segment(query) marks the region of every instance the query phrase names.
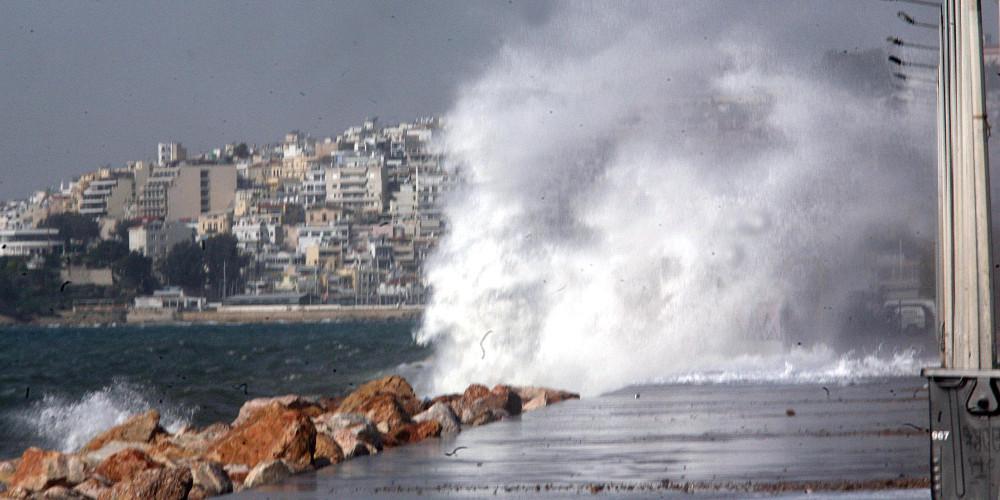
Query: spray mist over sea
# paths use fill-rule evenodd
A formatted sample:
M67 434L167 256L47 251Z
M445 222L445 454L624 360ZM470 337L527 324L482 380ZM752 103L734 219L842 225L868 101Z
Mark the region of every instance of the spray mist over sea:
M446 207L451 229L428 268L433 297L416 339L437 347L431 383L436 391L459 390L471 381L553 385L592 394L636 383L661 381L824 380L864 376L914 374L931 355L916 349L852 350L836 340L848 318L846 296L872 287L872 235L903 234L933 238L933 94L903 101L896 98L881 48L783 51L779 32L803 28L777 12L772 21L742 24L717 17L721 5L686 4L683 9L632 6L623 10L563 5L545 25L518 32L481 76L464 87L448 119L444 150L468 182Z

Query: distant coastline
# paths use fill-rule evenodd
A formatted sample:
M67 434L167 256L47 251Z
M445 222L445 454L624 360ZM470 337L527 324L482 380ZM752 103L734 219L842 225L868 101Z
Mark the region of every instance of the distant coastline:
M224 306L214 309L178 311L129 311L120 309L61 311L55 315L38 317L23 321L0 315L0 328L12 326L38 326L55 327L59 326L126 325L160 325L274 323L314 323L348 321L416 320L423 314L424 305L364 305L360 306L340 305L256 305L252 306Z

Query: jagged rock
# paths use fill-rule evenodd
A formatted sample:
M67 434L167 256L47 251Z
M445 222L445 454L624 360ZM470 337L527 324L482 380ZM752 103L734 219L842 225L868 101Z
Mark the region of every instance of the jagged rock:
M74 489L63 486L54 486L44 491L45 492L39 497L46 500L86 500L88 497Z
M87 497L80 493L64 486L54 486L47 489L41 496L42 499L49 500L81 500L87 498Z
M275 397L257 398L246 401L241 407L238 416L231 426L235 427L243 423L255 412L267 407L273 403L277 403L289 409L297 410L310 417L318 416L326 411L325 407L321 405L317 399L293 394Z
M151 446L147 443L118 441L116 440L107 442L98 450L80 454L81 458L91 467L95 467L112 455L121 451L128 449L135 449L146 452Z
M25 451L16 469L9 482L9 486L35 492L44 490L54 485L71 486L81 482L86 478L87 472L86 464L78 457L74 455L66 455L56 451L46 451L32 447Z
M389 394L379 394L358 407L356 412L364 415L374 423L379 432L386 434L391 434L402 427L410 421L409 416L404 408L398 403L396 398Z
M280 481L288 477L293 473L291 469L283 460L271 460L259 464L250 471L246 478L244 485L245 488L252 488L268 484L272 484Z
M166 440L175 445L196 454L204 452L215 442L231 430L231 426L224 423L215 423L200 430L190 429L186 429L172 436L169 436Z
M131 417L123 423L108 430L93 439L84 447L84 451L94 451L103 447L107 442L116 441L149 443L157 433L165 432L159 425L160 416L158 411L154 409Z
M17 459L12 460L0 461L0 483L4 483L8 482L13 475L16 470L19 460Z
M245 480L250 471L250 468L242 464L227 464L222 467L232 483L234 491L241 491L244 487Z
M192 486L192 478L191 471L185 467L177 468L160 468L143 471L138 473L130 480L117 483L110 489L104 492L99 496L99 500L127 500L138 499L161 500L181 500L185 499Z
M419 442L431 437L438 437L441 433L441 426L436 420L430 420L420 423L409 423L399 429L387 439L386 446L400 446L406 444L410 444Z
M457 404L460 411L456 413L460 418L463 425L480 425L521 413L521 399L513 389L507 386L499 385L490 390L480 384L472 384L465 392Z
M20 487L12 487L2 492L5 499L26 499L33 495L32 493L24 488Z
M540 387L514 387L513 390L516 391L522 400L522 412L528 412L569 399L579 399L579 394Z
M189 491L186 500L204 500L210 496L204 488L198 485L193 485Z
M231 492L233 489L233 484L227 472L223 469L222 465L216 462L211 462L199 461L190 465L193 488L197 487L207 496L216 496Z
M381 436L374 424L364 415L339 413L335 414L325 414L314 419L317 431L332 437L342 451L345 459L363 455L372 455L378 453L382 448Z
M342 462L344 459L344 453L332 436L321 432L317 432L315 448L313 458L314 464L319 467Z
M334 413L338 411L344 399L343 397L320 397L317 402L325 409L324 413Z
M439 401L435 403L423 412L413 417L413 421L417 423L428 421L437 421L441 427L441 434L455 434L461 432L461 425L451 408L447 403Z
M109 490L112 484L97 477L92 477L85 480L72 489L87 498L94 499L101 497L100 495Z
M339 406L337 413L366 413L360 408L378 395L388 395L392 396L408 417L420 412L422 403L416 396L411 386L404 378L397 375L391 375L364 384L347 396Z
M315 444L316 430L310 418L298 411L287 409L279 403L274 402L266 407L253 413L247 420L235 427L211 446L205 455L206 459L227 463L240 463L252 467L266 460L283 459L293 469L298 471L310 468Z
M162 466L151 459L145 452L135 449L125 449L112 455L105 460L96 468L94 473L114 483L125 481L130 479L140 472Z

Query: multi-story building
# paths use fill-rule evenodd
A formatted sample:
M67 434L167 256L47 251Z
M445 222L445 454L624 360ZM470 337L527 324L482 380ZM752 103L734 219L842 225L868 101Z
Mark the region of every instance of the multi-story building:
M357 214L380 215L385 207L386 184L385 180L383 158L378 155L338 154L334 166L327 169L325 174L326 186L326 200L327 204L338 206L346 212Z
M134 200L135 190L134 181L131 175L118 174L96 179L90 182L83 191L78 210L80 214L96 217L109 217L117 219L124 218L129 205Z
M8 229L0 230L0 257L33 257L52 253L63 247L63 242L59 237L58 229L43 228L39 229Z
M160 166L164 166L187 159L187 152L180 143L159 143L157 149L157 164Z
M138 203L139 215L143 217L162 218L169 220L197 220L201 214L224 211L233 207L236 190L236 165L228 164L219 165L211 164L201 164L159 168L155 169L148 178L144 187L140 190Z
M178 244L193 241L194 232L190 226L186 223L175 221L166 221L154 220L145 225L129 228L129 249L157 261L164 258L172 247Z

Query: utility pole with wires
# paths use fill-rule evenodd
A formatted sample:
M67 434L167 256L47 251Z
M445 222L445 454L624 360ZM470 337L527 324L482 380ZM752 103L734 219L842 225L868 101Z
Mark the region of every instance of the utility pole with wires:
M986 145L988 130L985 102L981 0L944 0L940 7L939 41L940 47L937 69L938 231L937 259L937 327L941 358L941 368L927 368L922 373L929 379L932 494L934 498L997 498L1000 490L1000 370L996 370L995 323L989 177L989 164Z

